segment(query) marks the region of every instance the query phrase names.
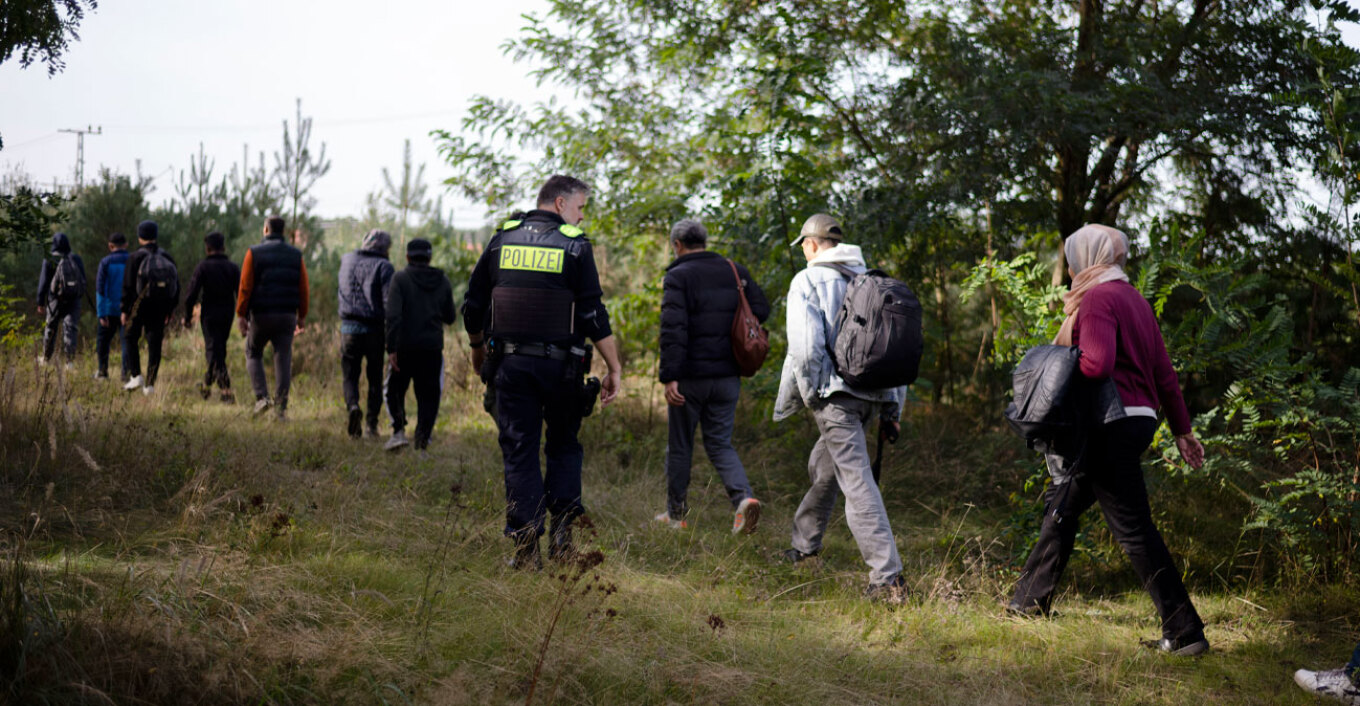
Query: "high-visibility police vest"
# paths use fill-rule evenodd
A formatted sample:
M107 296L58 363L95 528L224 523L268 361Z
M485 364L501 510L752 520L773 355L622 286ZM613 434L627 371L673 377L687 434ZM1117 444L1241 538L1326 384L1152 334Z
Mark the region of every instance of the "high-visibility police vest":
M543 219L530 218L504 222L499 235L499 251L494 259L495 272L491 298L490 335L498 339L520 342L556 343L580 337L575 329L576 272L579 267L577 260L586 249L582 229L573 225L556 223Z

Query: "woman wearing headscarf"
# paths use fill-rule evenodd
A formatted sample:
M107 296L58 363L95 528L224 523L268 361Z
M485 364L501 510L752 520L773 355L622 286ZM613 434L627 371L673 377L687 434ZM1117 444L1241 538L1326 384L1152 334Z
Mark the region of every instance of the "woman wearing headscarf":
M1122 547L1161 615L1163 638L1144 643L1180 657L1198 655L1210 649L1202 625L1168 549L1153 522L1140 462L1158 427L1157 409L1164 410L1182 458L1195 469L1203 464L1204 449L1191 430L1190 417L1151 306L1130 282L1123 269L1128 255L1128 239L1121 231L1102 225L1086 225L1069 236L1064 247L1073 280L1070 291L1064 295L1066 317L1054 344L1080 346L1080 374L1095 381L1113 378L1126 417L1091 428L1075 479L1048 489L1040 535L1026 563L1008 610L1025 615L1045 615L1074 546L1080 514L1098 501L1110 530Z

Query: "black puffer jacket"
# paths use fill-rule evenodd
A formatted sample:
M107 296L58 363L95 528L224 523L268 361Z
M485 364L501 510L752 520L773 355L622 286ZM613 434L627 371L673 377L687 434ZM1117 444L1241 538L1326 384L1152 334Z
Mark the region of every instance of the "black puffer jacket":
M668 267L664 280L660 340L661 348L660 379L663 383L682 379L728 377L740 375L731 348L730 330L738 305L737 282L727 259L714 252L700 251L679 256ZM763 292L743 266L738 263L737 271L753 314L763 323L769 315L770 306Z
M389 353L407 350L443 350L443 326L454 323L456 315L452 295L452 286L441 269L413 263L393 275L386 310L386 346Z

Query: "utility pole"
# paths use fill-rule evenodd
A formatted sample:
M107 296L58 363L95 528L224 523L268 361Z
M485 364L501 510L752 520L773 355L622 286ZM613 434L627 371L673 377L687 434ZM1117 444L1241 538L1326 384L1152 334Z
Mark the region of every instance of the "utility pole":
M102 126L95 128L87 125L87 129L61 129L57 132L77 134L77 155L75 175L77 188L83 187L84 149L83 151L84 135L89 134L98 135L102 134Z

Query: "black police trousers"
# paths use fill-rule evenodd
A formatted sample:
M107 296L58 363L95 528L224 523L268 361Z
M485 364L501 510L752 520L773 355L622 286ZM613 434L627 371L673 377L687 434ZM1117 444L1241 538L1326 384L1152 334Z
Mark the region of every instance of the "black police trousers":
M404 430L407 421L405 411L405 397L408 386L413 384L417 403L417 421L412 441L416 449L426 448L437 417L442 389L443 358L441 349L426 350L411 349L397 352L397 369L388 369L385 381L386 401L394 432Z
M507 504L506 536L534 538L543 534L546 514L552 512L554 526L569 523L584 512L581 501L583 449L577 437L582 422L578 380L567 380L566 373L567 362L521 355L506 355L500 364L494 378L499 441L503 456ZM539 445L540 437L545 437L546 472L540 472Z
M1094 503L1099 502L1111 533L1123 549L1161 616L1163 637L1187 643L1203 639L1203 624L1193 605L1171 555L1153 521L1139 456L1149 447L1159 421L1149 417L1128 417L1097 428L1089 434L1087 457L1082 463L1081 474L1064 484L1050 486L1045 497L1045 512L1039 537L1025 565L1011 603L1022 609L1036 607L1047 610L1075 544L1080 515Z

